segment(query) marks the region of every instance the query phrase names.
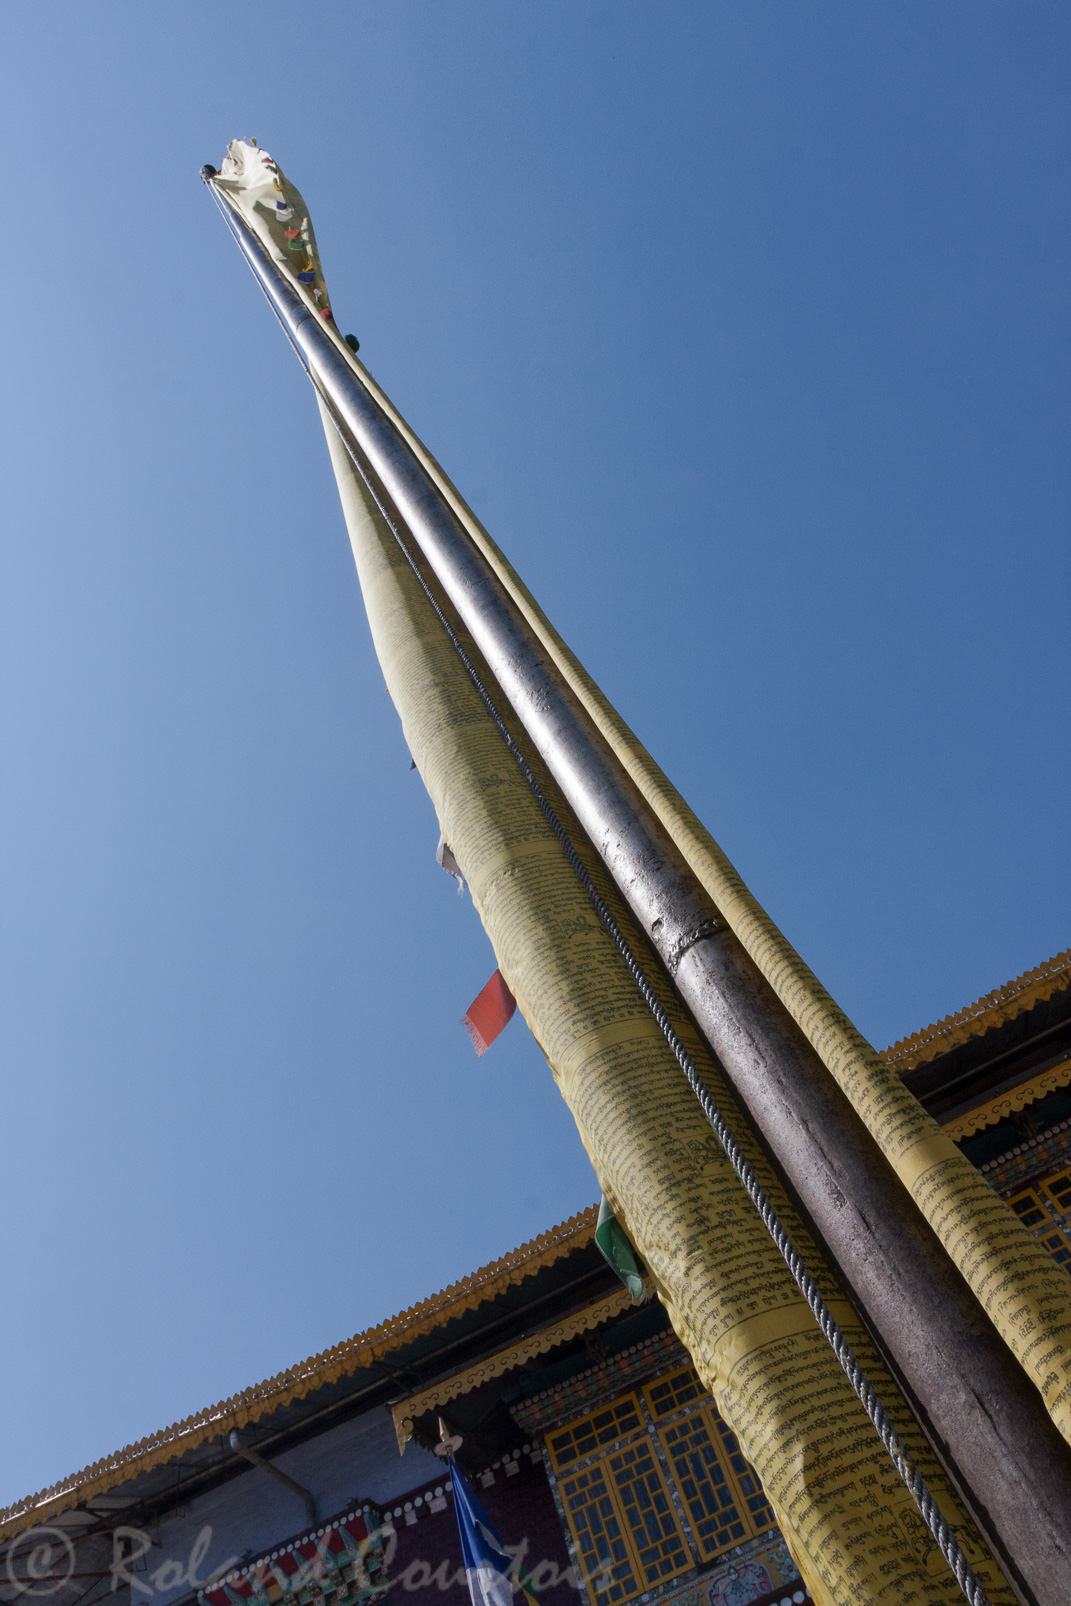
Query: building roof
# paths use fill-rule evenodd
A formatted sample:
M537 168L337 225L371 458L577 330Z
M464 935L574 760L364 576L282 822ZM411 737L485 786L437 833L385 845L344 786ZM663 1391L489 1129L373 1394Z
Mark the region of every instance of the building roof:
M359 1398L366 1407L416 1386L422 1375L440 1375L447 1350L453 1363L465 1363L467 1350L486 1341L493 1326L506 1339L541 1322L540 1305L561 1304L584 1289L588 1300L604 1281L617 1286L593 1244L597 1210L593 1206L418 1304L293 1367L128 1446L41 1491L0 1509L0 1540L123 1486L138 1500L166 1495L159 1470L181 1461L183 1478L170 1474L168 1487L220 1475L218 1446L230 1432L272 1416L272 1431L283 1439L305 1420L353 1408ZM1071 949L966 1007L885 1050L883 1058L902 1075L1010 1020L1071 985ZM536 1279L521 1298L510 1293L531 1278ZM547 1274L559 1262L558 1274Z
M1071 948L963 1008L884 1050L882 1057L902 1075L946 1052L950 1049L1008 1021L1071 985Z
M316 1416L341 1411L358 1395L370 1405L414 1386L428 1369L441 1373L444 1363L464 1362L473 1346L485 1345L492 1328L505 1339L546 1319L545 1307L571 1298L586 1302L605 1285L616 1288L616 1280L594 1246L595 1205L418 1304L297 1365L128 1446L41 1491L0 1509L0 1540L124 1485L141 1500L167 1491L150 1475L178 1459L192 1479L218 1473L218 1443L231 1432L272 1415L272 1432L292 1432L311 1409L300 1404L309 1401Z

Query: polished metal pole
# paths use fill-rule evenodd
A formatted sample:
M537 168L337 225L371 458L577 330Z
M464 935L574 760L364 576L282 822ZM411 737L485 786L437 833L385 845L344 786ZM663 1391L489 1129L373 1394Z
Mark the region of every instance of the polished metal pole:
M1023 1602L1064 1606L1071 1600L1071 1450L1053 1425L1039 1394L1008 1350L852 1107L692 874L666 831L615 758L410 448L323 325L280 273L237 209L224 201L232 231L322 397L408 528L531 740L653 945L703 1036L712 1048L916 1408L921 1422Z

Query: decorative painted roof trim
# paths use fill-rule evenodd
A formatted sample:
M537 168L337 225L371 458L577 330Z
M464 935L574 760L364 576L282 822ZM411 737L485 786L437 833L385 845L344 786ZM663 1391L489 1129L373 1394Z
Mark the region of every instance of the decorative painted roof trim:
M179 1456L206 1441L246 1425L349 1374L480 1305L593 1239L598 1207L593 1206L431 1297L338 1345L88 1466L83 1470L35 1494L0 1509L0 1541L12 1536Z
M1064 1169L1071 1158L1071 1147L1060 1143L1061 1134L1071 1131L1071 1119L1067 1119L1050 1127L983 1164L979 1169L991 1186L1004 1197L1033 1182L1051 1175L1057 1170Z
M524 1407L553 1407L582 1385L601 1381L621 1355L642 1362L647 1355L661 1358L661 1350L667 1346L674 1347L679 1352L680 1364L688 1364L691 1360L690 1355L674 1332L670 1329L639 1341L624 1351L594 1365L566 1380L528 1397L523 1403Z
M382 1323L220 1403L136 1442L39 1492L0 1509L0 1541L167 1462L232 1428L244 1426L374 1361L403 1344L480 1305L593 1237L598 1207L590 1208L448 1288ZM1071 948L969 1006L883 1051L883 1058L901 1074L1015 1016L1071 983Z
M692 1364L691 1356L673 1331L669 1329L639 1342L557 1385L509 1406L510 1414L520 1428L534 1435L544 1435L564 1422L575 1420L593 1410L599 1401L616 1398L648 1381Z
M1012 1019L1071 983L1071 948L953 1014L896 1043L882 1052L882 1058L902 1075L952 1048Z
M944 1131L957 1142L1003 1120L1044 1096L1071 1083L1071 1057L1061 1063L1005 1092L986 1103L974 1108L943 1126Z
M623 1286L605 1298L534 1334L494 1353L472 1367L456 1373L437 1384L394 1403L390 1407L401 1455L413 1436L415 1420L425 1413L458 1397L546 1352L582 1332L599 1326L633 1304L630 1291Z

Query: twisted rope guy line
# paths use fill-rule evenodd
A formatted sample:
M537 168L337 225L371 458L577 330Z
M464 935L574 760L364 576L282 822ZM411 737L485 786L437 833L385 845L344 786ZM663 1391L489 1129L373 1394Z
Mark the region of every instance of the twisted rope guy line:
M328 412L345 449L418 582L603 925L617 949L736 1174L811 1311L970 1606L992 1606L961 1547L814 1280L665 1011L559 819L425 579L348 434L281 316L279 322ZM209 186L231 230L236 233L213 186ZM279 312L264 292L277 317Z

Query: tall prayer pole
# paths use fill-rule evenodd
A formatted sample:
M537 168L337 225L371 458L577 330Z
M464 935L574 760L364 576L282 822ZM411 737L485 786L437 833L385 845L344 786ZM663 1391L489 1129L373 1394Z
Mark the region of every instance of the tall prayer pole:
M1009 1352L854 1108L732 930L672 832L593 715L590 695L526 605L526 595L475 537L455 492L324 320L325 291L313 305L279 265L272 236L251 209L224 199L229 223L341 433L350 462L335 457L337 473L356 464L382 523L384 516L409 538L480 657L496 693L516 716L576 820L589 838L730 1080L906 1389L954 1481L1011 1578L1019 1599L1054 1606L1071 1598L1071 1457L1032 1383ZM659 1258L637 1226L637 1204L619 1194L615 1202L650 1264ZM292 192L276 177L276 210L293 213ZM230 194L248 199L256 186L237 180Z

